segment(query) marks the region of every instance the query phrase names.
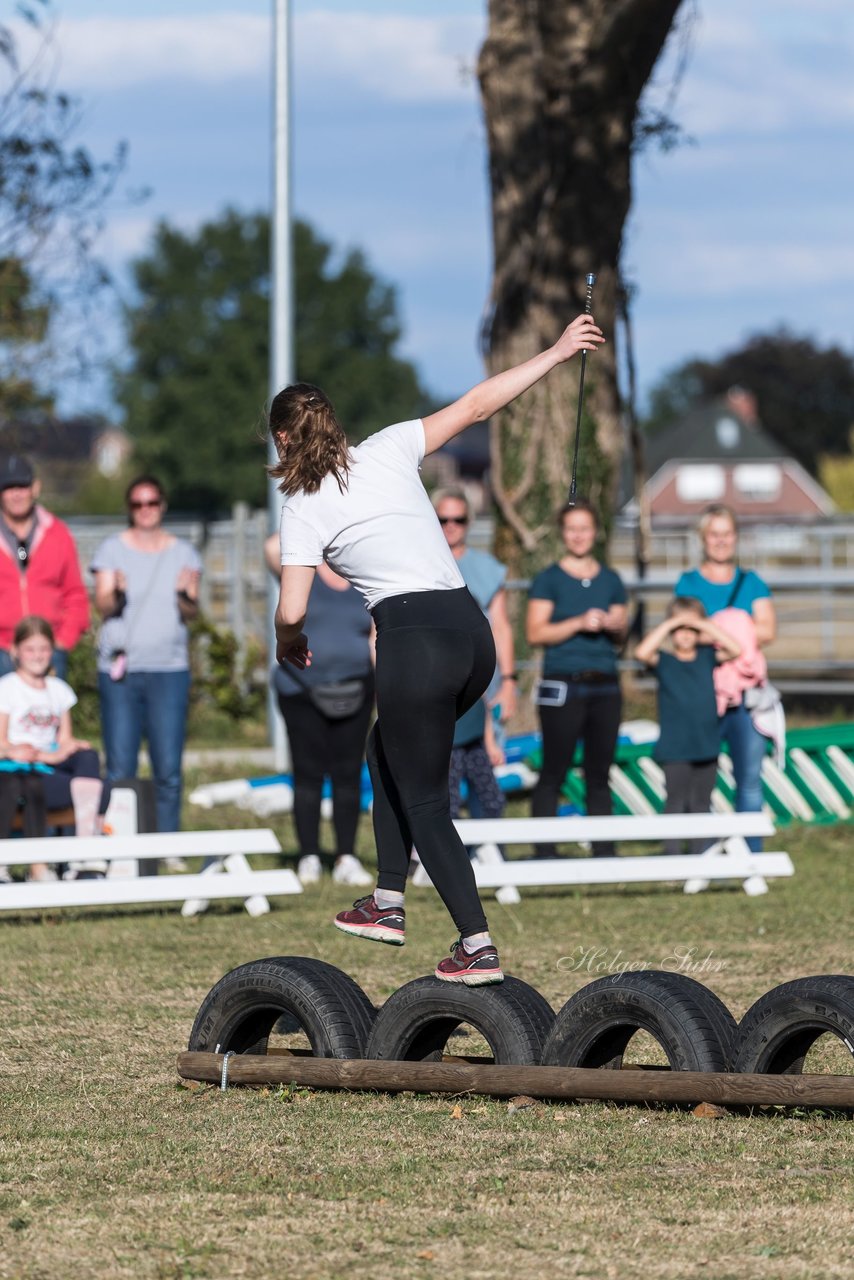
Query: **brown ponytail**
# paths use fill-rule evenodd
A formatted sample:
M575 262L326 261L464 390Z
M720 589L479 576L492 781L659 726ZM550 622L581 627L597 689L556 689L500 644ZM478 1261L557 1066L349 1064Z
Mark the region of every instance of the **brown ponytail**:
M291 497L300 492L315 493L327 475L334 474L340 489L344 490L349 469L348 444L331 403L323 391L308 383L297 383L283 389L272 401L269 418L269 428L279 455L279 463L267 468L269 476L280 481L279 491Z

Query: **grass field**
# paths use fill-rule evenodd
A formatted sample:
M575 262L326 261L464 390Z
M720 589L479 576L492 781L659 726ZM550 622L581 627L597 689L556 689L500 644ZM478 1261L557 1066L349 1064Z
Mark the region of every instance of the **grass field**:
M142 1277L160 1280L189 1277L344 1277L355 1270L378 1277L617 1277L684 1278L849 1277L852 1273L853 1128L841 1114L768 1112L701 1120L688 1112L596 1105L541 1104L510 1113L507 1103L473 1097L393 1096L181 1087L174 1068L204 994L231 966L272 954L320 956L350 972L376 1002L432 967L451 941L453 928L430 890L410 892L407 946L400 951L350 939L329 927L330 915L357 895L325 881L299 898L280 899L269 916L253 921L235 903L217 906L193 922L170 910L127 909L0 918L2 1037L0 1041L0 1277ZM791 851L797 874L758 899L724 887L692 898L666 887L527 892L519 908L488 908L506 968L536 986L557 1007L586 982L623 963L679 968L708 983L738 1015L776 983L808 974L852 972L850 828L783 832L777 846ZM851 1057L839 1042L819 1043L808 1068L851 1072ZM226 808L188 815L187 825L249 825L245 814ZM278 825L285 848L295 848L288 820ZM649 1045L637 1044L637 1058L654 1056ZM362 849L369 862L371 844L366 824Z

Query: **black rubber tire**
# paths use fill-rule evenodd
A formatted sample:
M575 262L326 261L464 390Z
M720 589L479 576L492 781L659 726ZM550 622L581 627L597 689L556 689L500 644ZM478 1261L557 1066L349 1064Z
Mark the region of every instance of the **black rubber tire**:
M650 970L650 976L668 981L672 986L675 982L687 993L693 996L700 1005L726 1051L727 1070L733 1070L732 1065L735 1041L738 1029L738 1022L724 1001L702 983L684 974Z
M542 1050L555 1016L551 1007L534 987L508 975L502 983L474 988L446 982L431 976L425 976L406 984L391 996L379 1010L367 1045L367 1057L391 1061L439 1061L449 1037L462 1021L471 1024L486 1040L497 1065L538 1065L541 1060Z
M753 1004L740 1023L734 1048L734 1071L767 1074L801 1074L807 1052L821 1035L831 1033L837 1036L854 1056L854 977L847 975L822 975L794 980L772 989Z
M277 1025L283 1030L304 1030L315 1056L338 1058L364 1058L368 1037L376 1012L365 993L347 974L331 965L312 958L282 956L253 961L231 970L214 986L202 1002L191 1033L188 1050L266 1054L270 1031Z
M589 984L573 995L558 1013L543 1054L543 1065L614 1069L622 1068L624 1051L637 1030L647 1031L663 1049L671 1070L726 1072L730 1067L735 1020L712 992L690 978L662 971L644 971L604 977Z

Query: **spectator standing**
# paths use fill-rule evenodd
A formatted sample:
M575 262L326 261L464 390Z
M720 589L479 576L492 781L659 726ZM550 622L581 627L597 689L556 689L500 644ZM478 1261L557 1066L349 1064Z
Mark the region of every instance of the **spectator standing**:
M0 462L0 677L15 670L10 651L16 626L26 615L37 615L44 618L52 628L56 638L53 660L54 670L60 678L67 673L68 654L89 626L90 614L88 595L82 579L74 540L66 524L39 505L40 484L28 459L14 453Z
M611 815L609 775L617 740L622 706L615 647L624 635L626 626L626 590L618 574L600 563L593 553L599 525L594 509L584 501L561 509L558 521L565 548L564 556L537 575L530 587L526 629L529 644L545 648L543 675L535 694L541 723L543 760L539 779L532 796L532 816L542 817L556 816L562 782L573 762L578 741L583 740L583 767L588 815ZM615 851L612 842L597 842L594 856L612 856ZM555 857L554 845L539 845L534 857Z
M161 527L167 506L164 488L154 476L139 476L127 488L128 529L103 541L93 558L96 606L103 619L98 648L98 680L108 781L137 776L140 743L146 738L154 779L158 831L177 831L180 821L183 749L189 698L188 624L197 616L201 561L192 545Z
M714 676L715 663L736 659L741 654L740 644L708 618L702 604L697 599L677 597L671 602L666 619L646 635L634 650L637 659L654 670L658 684L659 735L652 757L663 767L666 787L665 814L708 813L717 770L720 734ZM669 840L664 842L664 853L670 855L681 852L681 841ZM690 853L702 852L705 841L690 841ZM663 648L669 641L670 653Z
M321 877L320 830L322 787L326 776L331 782L336 855L332 876L335 882L355 886L371 885L372 879L354 854L361 806L361 773L374 699L373 654L373 623L361 596L324 562L318 566L308 600L307 625L312 628L313 664L303 670L277 663L273 676L279 707L286 724L293 768L294 819L300 851L298 875L303 884L316 883ZM265 543L265 560L276 577L281 577L280 537L275 533Z
M505 723L516 710L516 681L514 639L508 611L505 585L506 567L488 553L468 547L467 540L471 519L471 509L465 493L459 488L438 490L433 499L434 508L446 540L467 587L490 621L496 650L497 666L495 681L486 694L490 705L500 705L500 720Z
M755 572L741 568L737 560L738 529L734 512L726 505L712 505L701 516L698 527L703 549L703 560L698 568L684 572L675 586L676 597L688 596L698 599L710 617L732 608L746 614L751 625L738 628L742 650L767 647L776 638L776 616L769 587ZM745 690L763 683L766 669L763 662L756 664L754 678L741 679L729 695L721 720L721 738L729 747L736 787L735 805L738 812L759 812L762 808L761 769L768 741L755 727L745 697ZM746 843L757 852L762 846L761 838L751 837ZM749 638L741 633L745 630L754 632Z

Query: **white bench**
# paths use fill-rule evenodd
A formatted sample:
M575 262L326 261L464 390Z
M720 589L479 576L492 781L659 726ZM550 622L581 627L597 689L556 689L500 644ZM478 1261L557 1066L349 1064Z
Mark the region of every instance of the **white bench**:
M767 879L794 875L794 867L787 852L754 853L747 847L746 837L768 837L774 834L773 821L764 813L709 813L682 815L631 815L607 817L572 816L556 818L460 819L454 824L466 846L492 846L516 844L661 841L667 839L700 839L714 842L700 855L590 857L474 862L475 877L479 888L489 888L683 881L685 893L701 892L713 880L742 880L745 892L752 896L767 892Z
M184 914L194 914L214 898L245 898L248 912L255 916L270 910L265 897L301 893L303 888L292 870L253 871L245 857L249 853L281 853L281 847L275 833L266 827L242 830L162 833L143 833L134 835L0 840L0 866L18 865L101 862L126 864L143 859L202 856L216 859L204 872L158 876L124 875L98 879L0 884L0 911L96 905L182 901L192 907Z

